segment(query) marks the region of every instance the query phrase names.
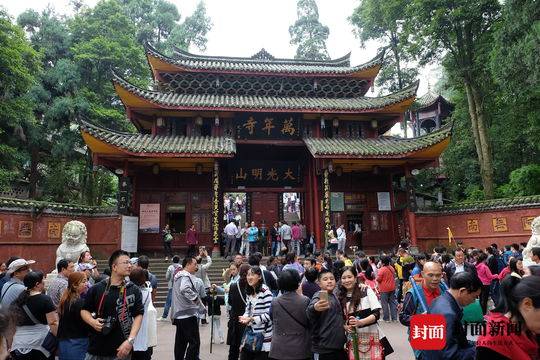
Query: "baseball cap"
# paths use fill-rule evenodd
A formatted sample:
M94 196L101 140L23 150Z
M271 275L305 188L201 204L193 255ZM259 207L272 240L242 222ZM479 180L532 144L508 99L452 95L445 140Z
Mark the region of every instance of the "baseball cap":
M130 259L130 263L133 265L139 264L138 263L138 257L134 257Z
M17 259L10 264L7 271L7 274L11 274L23 267L28 266L35 263L35 261L33 260Z

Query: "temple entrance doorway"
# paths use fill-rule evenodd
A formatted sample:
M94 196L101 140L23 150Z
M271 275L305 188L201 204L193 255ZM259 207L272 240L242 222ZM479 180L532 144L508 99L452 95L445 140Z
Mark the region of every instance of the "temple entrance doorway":
M284 221L286 221L289 225L302 219L301 208L302 208L301 203L301 194L296 192L287 192L281 194L282 207L283 211L282 217Z
M251 195L251 203L252 207L251 216L251 220L255 222L258 226L264 222L267 227L271 227L274 223L279 221L279 197L280 193L266 192L252 192Z
M229 223L231 220L235 220L239 225L243 227L247 219L247 193L243 192L226 192L223 196L223 200L224 212L223 210L225 224Z

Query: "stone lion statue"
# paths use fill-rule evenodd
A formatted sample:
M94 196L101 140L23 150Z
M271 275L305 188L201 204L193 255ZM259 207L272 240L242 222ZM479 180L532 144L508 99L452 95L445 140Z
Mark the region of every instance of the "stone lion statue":
M56 260L55 264L57 264L60 259L67 259L76 263L81 253L85 251L89 251L87 244L87 230L85 224L79 221L74 220L66 223L63 228L62 235L62 244L57 248L56 255Z
M540 247L540 215L539 217L534 218L531 224L531 230L532 234L522 254L523 258L524 265L527 266L532 264L532 247Z

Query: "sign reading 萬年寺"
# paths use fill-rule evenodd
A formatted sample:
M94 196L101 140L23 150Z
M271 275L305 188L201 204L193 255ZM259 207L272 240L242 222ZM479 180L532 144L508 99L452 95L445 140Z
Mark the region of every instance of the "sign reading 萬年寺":
M160 225L160 204L140 204L139 219L139 231L142 233L159 233Z
M238 119L236 123L236 135L237 139L254 140L265 140L269 139L290 140L297 140L301 138L300 127L300 119L297 115L285 114L274 114L270 115L266 114L245 114Z

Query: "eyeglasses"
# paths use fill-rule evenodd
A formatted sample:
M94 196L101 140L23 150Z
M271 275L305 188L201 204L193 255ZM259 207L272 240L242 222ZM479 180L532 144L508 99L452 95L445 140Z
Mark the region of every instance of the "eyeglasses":
M121 262L117 262L117 265L128 265L132 263L128 260Z

